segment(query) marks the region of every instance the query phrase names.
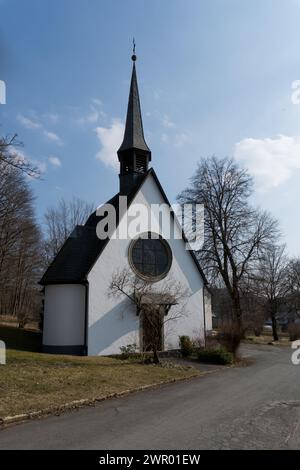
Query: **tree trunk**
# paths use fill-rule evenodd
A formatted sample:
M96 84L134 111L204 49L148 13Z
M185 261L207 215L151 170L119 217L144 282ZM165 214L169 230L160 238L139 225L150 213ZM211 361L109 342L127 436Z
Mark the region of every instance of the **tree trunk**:
M233 309L233 319L234 323L238 326L238 328L242 329L242 311L241 307L240 296L237 288L235 289L234 290L232 295Z
M154 364L159 364L160 362L157 349L156 347L157 346L153 347L153 360Z
M278 341L279 339L277 331L277 325L276 316L273 312L271 315L272 324L272 328L273 336L274 341Z

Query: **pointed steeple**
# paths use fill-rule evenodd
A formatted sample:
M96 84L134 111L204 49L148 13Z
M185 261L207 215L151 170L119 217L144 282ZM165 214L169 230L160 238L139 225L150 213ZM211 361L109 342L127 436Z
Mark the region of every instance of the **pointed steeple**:
M134 49L132 57L133 65L128 104L125 129L123 141L118 151L118 156L120 164L120 192L126 194L133 190L140 178L148 169L148 165L151 158L151 152L145 141L143 129L142 119L139 96L135 64L136 58L134 44Z
M145 141L143 129L142 119L139 96L138 86L136 72L135 61L133 61L133 65L130 89L128 103L126 122L125 131L123 141L118 151L118 153L125 150L132 149L139 149L147 152L151 152Z

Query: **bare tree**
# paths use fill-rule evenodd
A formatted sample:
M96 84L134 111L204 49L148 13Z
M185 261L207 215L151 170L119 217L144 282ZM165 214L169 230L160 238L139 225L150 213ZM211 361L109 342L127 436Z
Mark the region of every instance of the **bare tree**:
M209 278L213 282L217 279L221 278L229 294L232 304L235 321L241 326L242 318L241 291L244 278L248 276L252 269L253 262L257 260L265 246L278 236L278 229L277 222L268 213L253 208L249 203L253 185L252 179L246 170L241 168L230 158L217 159L215 156L201 160L188 188L180 194L178 198L180 203L204 204L204 242L203 249L197 253Z
M41 238L39 229L35 220L33 206L33 196L24 173L17 168L0 160L0 170L1 174L0 185L0 315L16 316L22 324L27 317L37 316L39 299L39 293L37 282L40 275L41 263Z
M290 310L293 314L294 320L296 318L300 319L300 258L291 259L288 268L290 287L291 289L289 295L288 301Z
M137 313L142 316L143 328L148 334L143 336L143 349L153 351L153 363L159 363L159 357L158 352L161 348L162 342L162 333L166 325L183 317L187 314L185 300L189 295L188 290L183 287L180 282L170 278L160 283L157 289L154 285L138 277L130 269L124 269L113 275L110 285L108 295L115 297L125 297L136 307Z
M254 290L254 281L250 284L249 279L247 279L248 285L243 284L241 295L241 306L243 313L243 326L244 330L252 329L256 337L260 335L263 329L263 325L266 319L265 299ZM230 324L234 322L234 313L231 299L227 289L223 287L223 288L212 288L213 309L216 325L217 323L218 328L225 324Z
M59 200L57 207L48 208L44 216L45 224L45 263L47 266L51 262L58 252L63 244L76 226L84 224L94 208L94 204L89 203L79 198L74 197L69 201L62 199Z
M277 321L280 307L287 302L287 297L291 290L288 266L289 268L289 262L285 250L285 245L281 245L271 244L261 256L258 263L256 272L253 278L256 294L264 298L266 302L266 312L272 322L272 329L274 341L278 341Z
M27 160L16 150L22 146L21 142L17 140L17 134L13 134L5 137L0 137L0 161L3 169L3 163L7 167L11 167L24 173L31 177L36 178L40 176L40 170L28 160Z
M255 336L260 336L263 330L264 324L267 318L266 301L263 296L258 294L254 292L250 289L246 290L248 291L243 291L242 299L243 321L243 325L245 329L249 330L253 330Z
M295 258L290 260L290 270L292 282L292 287L294 291L300 292L300 258Z

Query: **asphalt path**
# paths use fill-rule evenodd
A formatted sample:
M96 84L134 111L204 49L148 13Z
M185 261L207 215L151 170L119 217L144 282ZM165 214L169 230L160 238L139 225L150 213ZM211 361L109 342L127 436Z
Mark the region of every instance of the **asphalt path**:
M100 403L94 407L83 408L76 411L12 426L0 431L0 449L171 449L300 449L300 365L293 365L291 361L291 349L282 347L245 345L242 350L243 355L252 359L252 364L246 367L226 368L199 378L162 387L154 390L136 393L129 396Z

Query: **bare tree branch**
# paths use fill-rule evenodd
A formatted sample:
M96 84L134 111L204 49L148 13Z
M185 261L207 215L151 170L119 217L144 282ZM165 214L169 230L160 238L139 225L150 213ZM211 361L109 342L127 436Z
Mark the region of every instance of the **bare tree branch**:
M232 302L237 322L241 323L242 313L240 294L244 277L249 273L265 247L279 236L278 223L267 212L263 212L250 206L249 198L252 193L253 182L246 170L238 167L234 160L228 158L220 159L213 157L201 160L188 188L179 195L178 199L181 204L203 204L205 209L204 228L204 246L197 254L209 278L215 282L219 278L221 278L228 292Z
M185 300L189 295L189 291L181 285L181 283L171 278L159 283L159 287L155 287L155 284L150 283L138 277L130 269L124 269L115 273L112 277L108 293L109 297L126 297L130 302L136 306L137 314L142 315L143 326L147 325L148 331L148 344L143 344L144 349L150 349L153 353L155 363L159 361L158 353L161 343L161 335L164 325L170 322L175 321L187 314Z
M33 178L40 178L40 172L38 168L29 161L24 158L17 152L16 148L22 147L22 143L17 140L17 134L13 134L5 137L0 137L0 163L3 172L5 167L12 168L16 169L29 176Z
M84 224L94 208L94 204L89 203L78 198L74 197L69 201L62 199L59 200L57 207L48 208L44 216L45 232L46 232L44 254L46 267L54 259L61 247L74 229L76 225L80 225Z

